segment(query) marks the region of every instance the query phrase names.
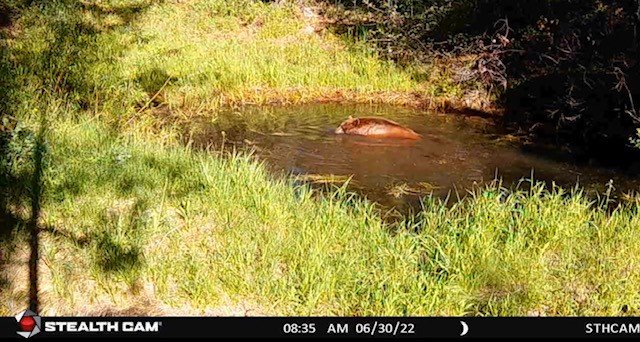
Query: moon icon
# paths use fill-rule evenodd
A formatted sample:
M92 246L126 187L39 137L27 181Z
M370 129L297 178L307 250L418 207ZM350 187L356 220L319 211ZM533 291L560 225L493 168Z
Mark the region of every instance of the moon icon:
M462 331L460 335L461 336L463 336L467 334L469 330L468 326L464 321L460 321L460 322L462 326Z

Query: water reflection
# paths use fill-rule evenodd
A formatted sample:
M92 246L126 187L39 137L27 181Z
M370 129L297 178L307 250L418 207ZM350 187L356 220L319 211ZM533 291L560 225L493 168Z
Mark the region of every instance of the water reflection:
M351 187L371 199L388 205L399 206L415 203L420 194L431 192L443 198L453 190L463 193L475 184L481 184L500 177L505 185L513 184L533 174L535 179L572 188L578 181L582 187L596 191L604 191L609 180L621 191L640 189L640 181L623 175L613 170L577 164L569 156L553 157L525 152L518 143L504 138L489 120L454 115L425 113L411 109L376 105L313 104L283 107L249 108L223 113L214 120L204 119L195 122L190 128L195 147L222 142L221 134L224 130L227 143L254 149L272 171L289 174L312 175L318 179L332 174L337 180L352 176ZM398 122L411 128L424 136L422 140L391 140L333 134L335 128L348 116L381 116Z

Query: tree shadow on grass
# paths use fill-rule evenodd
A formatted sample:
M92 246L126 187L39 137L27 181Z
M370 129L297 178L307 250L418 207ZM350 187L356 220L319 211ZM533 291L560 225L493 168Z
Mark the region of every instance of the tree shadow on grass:
M139 269L142 263L142 250L140 246L134 245L126 245L116 240L112 235L105 231L98 233L91 233L87 235L78 236L71 232L51 226L45 226L40 228L40 232L45 232L58 239L64 240L67 242L83 248L94 248L94 261L101 271L108 273L121 273Z
M4 29L10 27L12 22L11 19L11 11L6 4L0 4L0 29Z
M119 243L108 234L100 234L97 239L96 246L99 256L96 260L99 267L106 273L123 273L138 269L141 264L141 258L142 252L140 247L136 245L130 246L126 246Z
M0 266L0 289L6 289L12 286L6 273L6 263L10 262L12 252L19 239L28 237L31 253L29 263L29 307L37 312L40 305L38 295L39 232L60 231L40 227L40 212L45 192L43 179L47 170L47 128L52 119L50 104L55 101L71 102L72 106L81 104L68 95L85 93L94 86L84 75L91 66L91 61L82 60L82 52L100 48L96 36L132 23L152 5L161 1L139 1L124 5L112 6L103 2L82 2L71 0L61 0L35 4L28 0L16 0L9 5L0 3ZM19 50L8 44L10 37L9 30L24 11L37 12L38 22L26 25L42 25L50 34L38 52ZM139 263L141 250L125 248L104 237L95 244L99 250L105 248L105 257L99 260L100 266L105 271L135 268ZM40 128L27 134L18 134L18 128L29 114L18 110L31 105L38 108ZM118 18L116 25L93 25L84 19L87 14L99 19L109 16ZM83 241L75 241L83 245Z

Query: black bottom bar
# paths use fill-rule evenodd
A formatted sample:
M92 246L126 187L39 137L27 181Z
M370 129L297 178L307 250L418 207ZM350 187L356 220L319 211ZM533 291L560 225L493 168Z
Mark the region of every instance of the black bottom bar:
M506 318L448 317L444 318L426 317L350 317L212 317L41 317L39 333L33 335L39 338L58 337L72 338L103 337L156 337L259 338L315 337L370 338L386 337L405 338L507 338L540 337L576 338L595 337L617 337L640 338L640 318L583 317L575 318L528 318L522 317ZM0 321L0 338L17 337L21 327L15 317L2 317ZM23 322L23 326L29 326L28 323Z

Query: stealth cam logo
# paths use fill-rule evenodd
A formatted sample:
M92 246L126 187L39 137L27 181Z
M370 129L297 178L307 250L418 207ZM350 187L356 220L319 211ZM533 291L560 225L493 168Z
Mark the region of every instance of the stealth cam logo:
M41 317L34 312L30 310L26 310L15 316L21 330L16 333L26 338L32 337L37 334L41 331Z

